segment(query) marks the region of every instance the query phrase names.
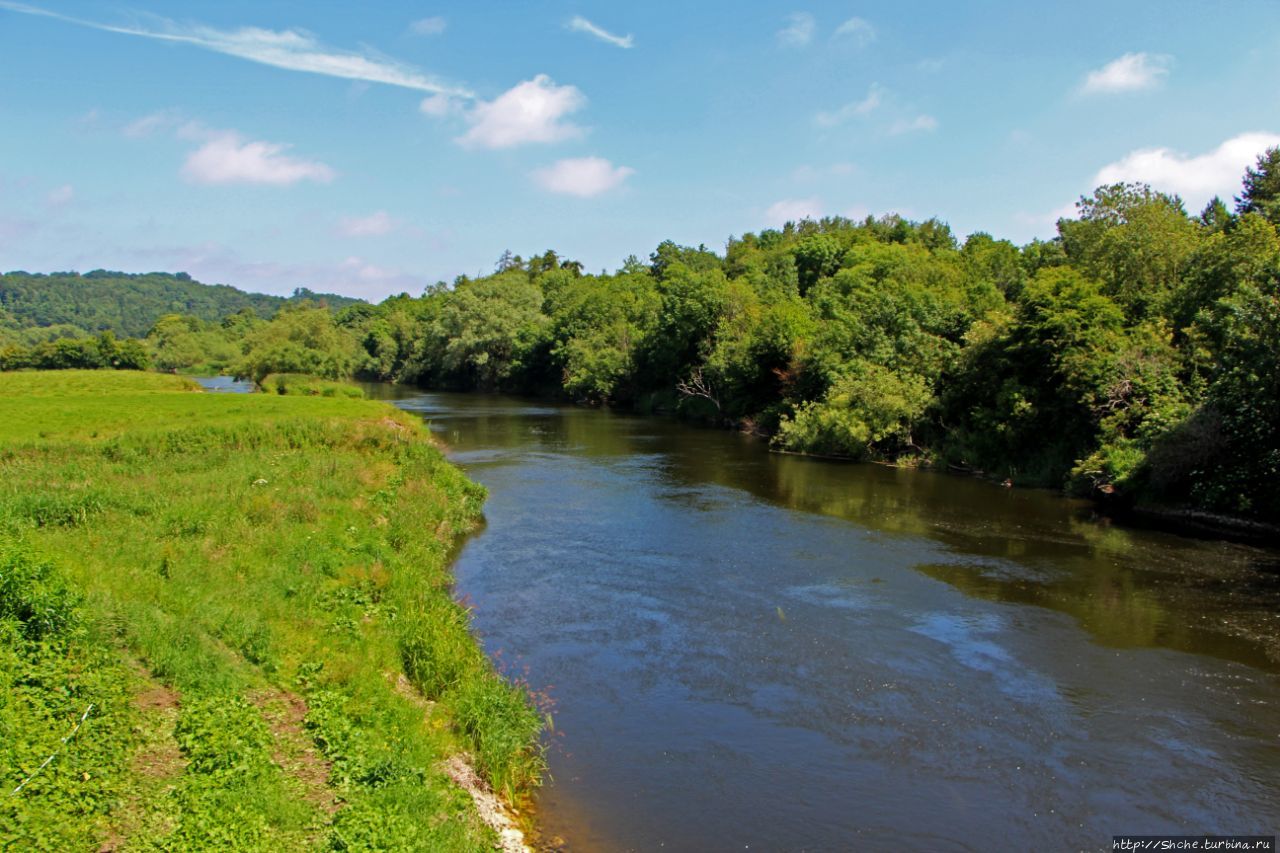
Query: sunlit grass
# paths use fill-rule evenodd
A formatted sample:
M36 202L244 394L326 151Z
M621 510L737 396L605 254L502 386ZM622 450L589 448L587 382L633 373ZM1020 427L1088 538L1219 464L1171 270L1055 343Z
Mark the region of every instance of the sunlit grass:
M446 780L437 764L451 754L467 750L495 787L516 798L536 784L541 770L538 715L522 692L497 676L469 633L467 615L452 599L447 560L452 539L475 523L485 493L444 460L419 423L381 403L348 398L193 394L183 379L148 374L69 372L0 375L0 540L35 556L66 589L83 630L73 640L98 671L136 671L137 691L152 683L179 696L171 733L155 735L156 720L126 701L107 701L82 736L124 731L101 762L95 784L107 791L92 814L67 813L59 836L86 848L115 836L128 849L481 849L491 842L465 797ZM278 746L251 697L268 686L307 703L302 728L328 769L327 783L296 779L273 758ZM70 761L49 770L48 785L6 803L0 844L35 844L38 828L26 821L88 785ZM16 784L70 713L66 684L82 675L47 668L40 689L25 695L33 707L57 707L43 735L12 741L23 745L0 770L0 784ZM166 739L183 758L164 785L132 753L146 751L147 737ZM12 687L47 657L17 651L0 674ZM17 732L30 724L20 716L2 718Z

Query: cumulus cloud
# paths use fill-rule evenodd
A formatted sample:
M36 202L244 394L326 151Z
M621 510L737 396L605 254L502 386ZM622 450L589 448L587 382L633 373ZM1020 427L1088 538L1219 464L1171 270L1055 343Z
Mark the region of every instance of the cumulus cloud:
M621 185L635 170L625 166L615 166L607 159L596 157L561 159L548 167L534 171L532 177L538 185L551 192L586 198L599 195Z
M875 28L871 23L859 17L852 17L839 25L833 34L833 38L842 38L850 40L859 47L864 47L875 41L877 34Z
M816 28L816 21L812 14L805 12L793 12L787 18L787 26L777 32L776 36L780 44L786 47L804 47L812 41Z
M564 26L571 31L584 33L604 42L626 49L633 47L633 35L618 36L600 27L582 16L575 16Z
M819 219L823 214L823 204L820 198L814 197L805 198L780 200L769 206L765 212L765 221L772 226L781 226L789 222L799 221L805 219Z
M183 177L192 183L205 184L260 184L282 186L308 180L326 183L335 177L335 171L321 162L294 158L285 153L291 146L280 143L247 140L234 131L210 131L202 133L208 139L188 156L182 168ZM188 133L195 134L196 130L188 127Z
M1129 181L1144 182L1161 191L1179 194L1190 207L1200 208L1216 194L1228 198L1239 192L1246 168L1254 164L1258 155L1270 147L1280 145L1280 134L1268 132L1249 132L1227 139L1211 151L1197 155L1190 155L1167 148L1147 148L1135 150L1121 159L1102 168L1093 178L1093 186Z
M352 237L379 236L390 233L398 227L399 223L385 211L379 210L367 216L361 217L345 217L340 220L337 230L341 236Z
M158 16L153 26L107 24L79 18L8 0L0 0L0 8L15 12L46 17L97 30L189 45L277 68L471 98L472 93L461 86L447 82L408 65L368 51L360 52L331 48L320 43L308 32L293 29L275 30L252 27L224 30L202 25L181 24Z
M529 143L548 143L581 136L582 129L564 120L565 116L582 108L587 100L578 89L571 85L558 86L546 75L539 75L531 80L521 82L492 101L478 103L468 112L467 119L471 126L467 133L455 140L464 146L494 149L507 148Z
M834 127L844 123L854 118L865 117L880 107L883 101L883 90L877 85L873 84L864 98L847 104L833 111L827 112L819 112L815 117L815 123L820 127Z
M1098 69L1089 72L1081 87L1083 94L1108 94L1138 91L1154 88L1169 74L1174 60L1170 56L1140 52L1126 54Z
M410 24L410 29L414 34L428 36L441 34L445 31L447 24L446 20L440 16L432 16L416 20Z

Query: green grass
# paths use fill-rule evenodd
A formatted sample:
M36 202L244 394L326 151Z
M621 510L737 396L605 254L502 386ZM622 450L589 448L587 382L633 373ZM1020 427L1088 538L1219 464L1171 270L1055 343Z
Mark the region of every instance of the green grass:
M307 375L282 373L284 374L269 374L258 383L260 388L267 393L313 396L360 398L364 396L363 390L351 382L325 379Z
M444 757L467 751L494 787L519 802L541 775L540 717L522 691L497 676L470 634L466 613L450 598L449 547L477 519L485 493L444 460L419 423L381 403L333 396L200 395L182 379L151 374L70 371L0 375L0 684L0 847L39 850L171 850L489 850L493 837L438 768ZM16 797L8 792L52 753L91 701L96 708L60 755Z

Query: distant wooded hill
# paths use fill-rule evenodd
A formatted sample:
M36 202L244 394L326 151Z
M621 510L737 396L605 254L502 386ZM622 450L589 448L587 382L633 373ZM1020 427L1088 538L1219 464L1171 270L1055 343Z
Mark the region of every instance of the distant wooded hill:
M289 298L241 291L228 285L208 285L194 280L185 273L159 273L131 274L96 269L85 274L69 273L34 274L20 271L0 275L0 325L22 328L70 325L91 333L110 330L120 337L144 337L157 319L167 314L193 315L211 323L249 307L262 317L269 318L288 302L308 299L325 302L336 310L363 300L332 294L319 294L301 287Z

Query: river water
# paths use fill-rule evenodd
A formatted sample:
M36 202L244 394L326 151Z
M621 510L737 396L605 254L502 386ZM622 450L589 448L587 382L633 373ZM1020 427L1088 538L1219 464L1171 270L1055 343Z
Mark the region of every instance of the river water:
M544 842L571 850L874 850L1109 849L1113 833L1275 833L1280 826L1280 556L1275 551L1112 526L1090 516L1088 507L1042 491L1013 490L962 477L779 456L748 437L645 418L489 396L428 394L383 386L375 392L424 417L458 464L490 490L485 527L466 542L455 564L458 592L474 606L474 624L491 656L556 700L548 780L536 803Z

